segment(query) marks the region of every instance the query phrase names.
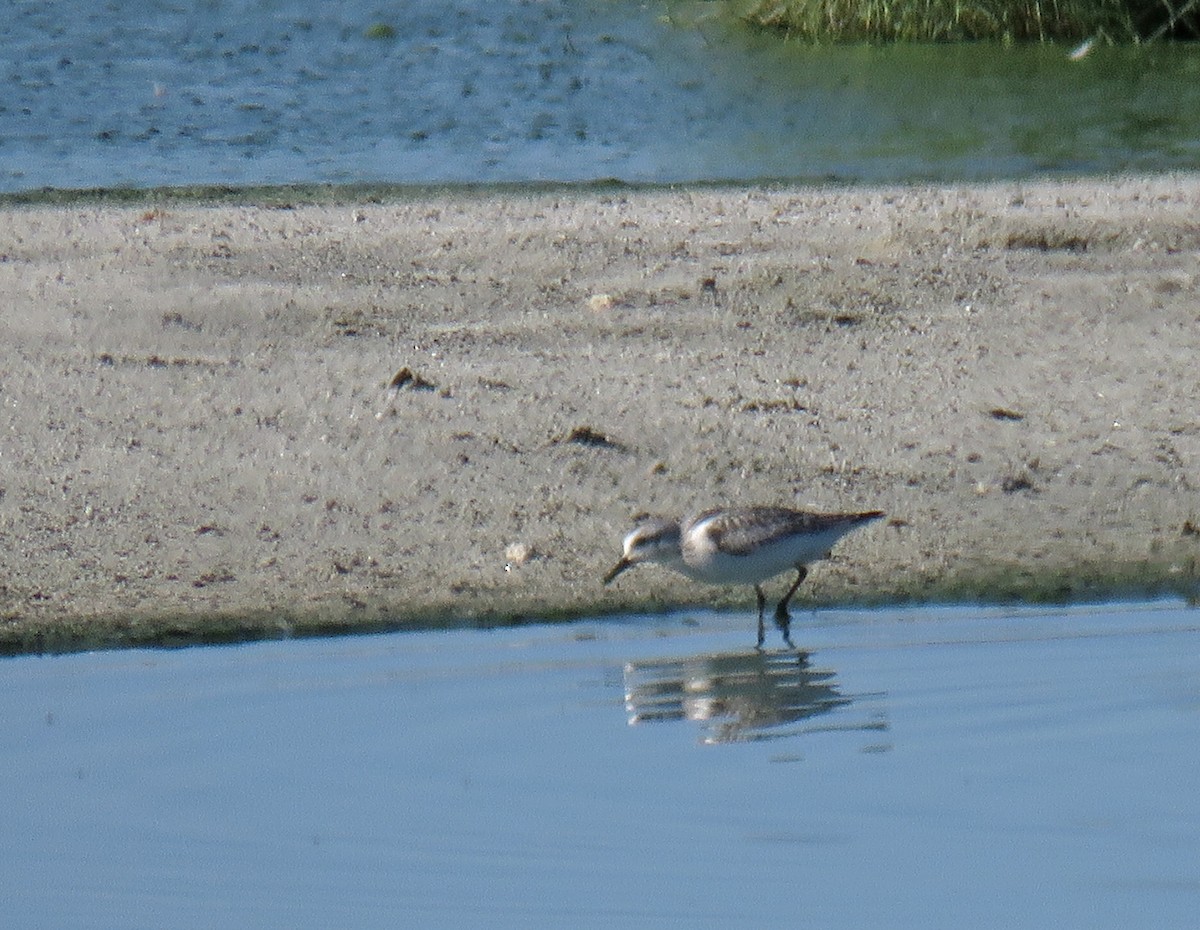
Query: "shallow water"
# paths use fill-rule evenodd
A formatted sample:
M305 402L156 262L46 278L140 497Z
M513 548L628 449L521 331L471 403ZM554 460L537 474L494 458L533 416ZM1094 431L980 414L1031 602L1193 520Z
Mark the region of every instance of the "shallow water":
M1059 610L904 609L798 615L795 630L807 653L754 652L749 616L695 613L490 631L435 632L188 649L19 658L0 661L0 862L6 926L193 927L733 925L851 927L1192 927L1200 899L1200 614L1173 603Z
M105 4L65 0L10 3L0 24L0 193L55 187L377 182L400 184L618 179L635 183L779 179L881 182L1200 168L1200 63L1191 47L1099 48L1081 61L1069 61L1066 48L993 46L807 47L720 23L709 4L626 0L451 0L436 4L317 3L312 0L233 0L229 2ZM374 25L391 26L393 37L369 38Z

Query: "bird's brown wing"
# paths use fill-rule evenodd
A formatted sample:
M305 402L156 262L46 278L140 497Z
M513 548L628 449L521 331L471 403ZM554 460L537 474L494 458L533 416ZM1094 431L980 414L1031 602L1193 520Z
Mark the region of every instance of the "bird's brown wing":
M703 511L688 521L690 527L707 521L707 533L722 551L735 555L746 555L758 548L788 536L804 533L816 534L839 527L849 527L881 517L882 511L824 514L779 507L747 507Z

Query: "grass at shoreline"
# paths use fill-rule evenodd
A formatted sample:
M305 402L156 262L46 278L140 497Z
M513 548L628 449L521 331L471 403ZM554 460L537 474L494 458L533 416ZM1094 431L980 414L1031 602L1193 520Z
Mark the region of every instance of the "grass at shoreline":
M469 614L451 605L407 606L382 601L362 608L328 605L302 609L255 607L206 613L171 611L71 617L37 616L8 618L0 624L0 657L65 654L100 650L246 644L257 641L458 629L490 629L633 614L659 614L690 609L743 611L752 625L752 610L745 604L745 591L738 589L708 589L697 585L695 598L674 604L634 598L618 605L594 603L544 604L533 610L529 604L499 604L484 614ZM1172 560L1154 560L1117 566L1079 566L1070 572L1061 567L1003 566L969 569L936 580L908 579L887 590L854 592L854 596L797 600L793 609L798 618L807 610L847 607L870 608L963 605L1063 605L1180 598L1194 605L1199 597L1195 580L1179 574Z
M211 205L249 205L282 209L308 205L351 205L409 200L450 193L468 195L472 193L486 194L510 188L515 192L537 192L539 185L525 183L477 185L464 184L441 185L379 183L358 183L332 184L315 182L295 184L254 184L242 186L203 184L169 187L54 188L48 187L0 194L0 209L30 207L96 205L102 206ZM601 190L607 187L625 187L620 181L611 181L575 186L587 190Z
M235 185L199 184L186 186L66 188L46 187L0 193L0 210L65 206L145 207L168 206L238 206L280 209L308 206L349 206L417 201L437 197L485 198L496 195L533 196L540 194L583 195L630 191L736 189L805 183L805 179L767 178L751 182L736 180L691 181L684 183L662 182L631 182L613 178L579 181L506 181L471 183L435 183L363 182L335 183L315 182Z
M1200 0L908 0L727 0L727 8L731 16L756 28L779 32L790 38L807 41L850 42L947 42L987 40L1006 42L1078 42L1089 40L1135 44L1165 38L1200 39Z

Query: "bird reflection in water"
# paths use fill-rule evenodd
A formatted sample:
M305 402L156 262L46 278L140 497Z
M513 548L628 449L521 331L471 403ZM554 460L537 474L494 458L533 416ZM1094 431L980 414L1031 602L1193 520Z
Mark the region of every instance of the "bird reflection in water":
M838 692L834 671L810 668L808 652L790 650L774 653L755 650L745 652L705 654L692 657L628 663L624 672L626 706L631 726L648 722L687 719L705 724L705 743L718 743L775 739L795 735L804 729L791 726L851 704L851 700Z

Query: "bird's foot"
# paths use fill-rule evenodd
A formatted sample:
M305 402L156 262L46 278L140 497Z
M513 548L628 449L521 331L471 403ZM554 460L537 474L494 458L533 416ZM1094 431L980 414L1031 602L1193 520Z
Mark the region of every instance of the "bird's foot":
M790 636L790 625L791 617L788 611L785 603L781 603L777 608L774 615L774 620L775 624L780 631L783 639L788 647L794 649L796 648Z

